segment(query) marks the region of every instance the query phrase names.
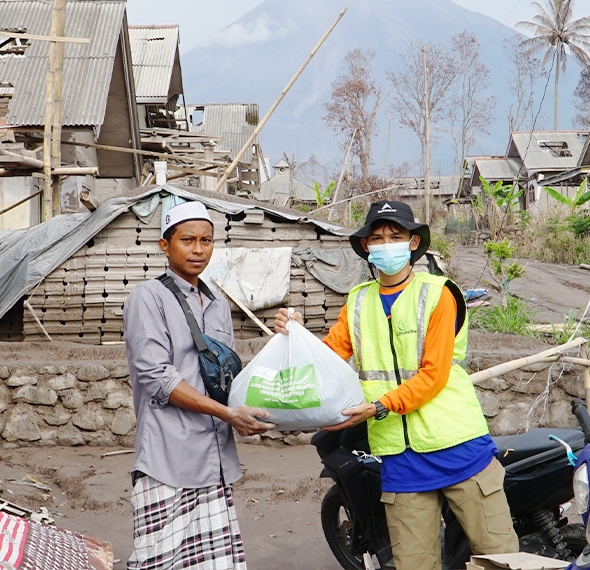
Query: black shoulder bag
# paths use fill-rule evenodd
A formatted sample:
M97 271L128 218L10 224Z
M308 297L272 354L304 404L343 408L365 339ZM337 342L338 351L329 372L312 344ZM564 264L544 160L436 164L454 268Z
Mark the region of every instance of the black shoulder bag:
M209 336L202 333L195 317L185 297L178 286L169 275L164 274L156 278L175 295L184 312L196 347L199 354L199 360L202 376L208 395L220 403L227 405L230 388L232 380L242 370L242 364L238 355L229 347L223 343Z

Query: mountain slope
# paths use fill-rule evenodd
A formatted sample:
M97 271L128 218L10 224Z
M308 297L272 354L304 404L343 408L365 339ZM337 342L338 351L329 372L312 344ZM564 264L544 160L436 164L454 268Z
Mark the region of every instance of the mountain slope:
M374 77L387 91L386 70L399 68L399 55L413 39L447 44L453 34L466 30L477 35L483 51L482 61L490 68L493 88L497 101L496 120L490 129L491 136L481 136L473 152L504 153L508 141L507 116L511 101L505 80L510 64L502 50L502 40L516 32L489 17L465 9L448 0L413 0L406 2L387 0L355 0L339 24L280 105L261 133L263 152L275 160L285 151L303 161L312 153L324 164L342 162L342 151L337 140L321 119L325 112L323 104L329 100L332 83L342 71L342 61L348 51L357 47L375 49ZM185 91L188 103L239 102L259 102L262 117L343 7L341 1L333 0L267 0L221 31L210 45L197 47L182 55ZM394 116L391 125L391 140L387 163L395 166L407 161L413 164L421 158L416 135L405 129L399 129ZM576 85L579 69L572 62L561 87L561 122L564 128L570 128L572 115L571 94ZM449 174L454 153L448 138L443 135L433 149L432 168ZM382 111L379 121L379 130L375 145L375 168L378 173L383 162L388 133L388 119ZM551 84L544 112L551 119Z

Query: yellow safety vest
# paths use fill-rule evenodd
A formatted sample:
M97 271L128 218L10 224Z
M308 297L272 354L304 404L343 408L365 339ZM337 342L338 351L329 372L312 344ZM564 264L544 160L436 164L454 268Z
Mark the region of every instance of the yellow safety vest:
M392 307L390 320L384 313L377 282L363 283L352 290L347 301L347 315L352 346L367 402L374 401L415 375L420 368L424 352L424 344L430 318L438 303L443 288L446 284L457 299L459 308L464 307L464 302L457 286L446 278L419 271L410 283L405 287ZM452 366L448 382L440 393L417 410L404 415L392 412L383 420L368 419L369 442L374 455L396 455L409 448L417 452L430 452L452 447L488 433L488 428L471 380L462 365L466 357L468 326L466 316L456 336Z

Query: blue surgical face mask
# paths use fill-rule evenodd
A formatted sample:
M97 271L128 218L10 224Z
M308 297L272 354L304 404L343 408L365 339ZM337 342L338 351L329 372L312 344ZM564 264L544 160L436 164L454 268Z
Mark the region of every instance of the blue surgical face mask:
M410 259L411 253L409 248L410 242L404 242L390 243L375 245L368 245L369 252L368 261L376 267L382 272L388 275L394 275L401 271Z

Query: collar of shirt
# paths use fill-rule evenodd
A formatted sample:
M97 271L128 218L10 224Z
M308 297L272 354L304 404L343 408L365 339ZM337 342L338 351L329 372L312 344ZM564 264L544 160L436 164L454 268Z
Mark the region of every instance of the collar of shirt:
M187 299L191 294L197 296L200 300L203 311L213 301L217 300L216 296L211 291L201 278L198 281L198 286L196 287L175 273L168 267L166 270L166 274L173 278L173 279ZM198 293L202 293L205 297L204 299Z

